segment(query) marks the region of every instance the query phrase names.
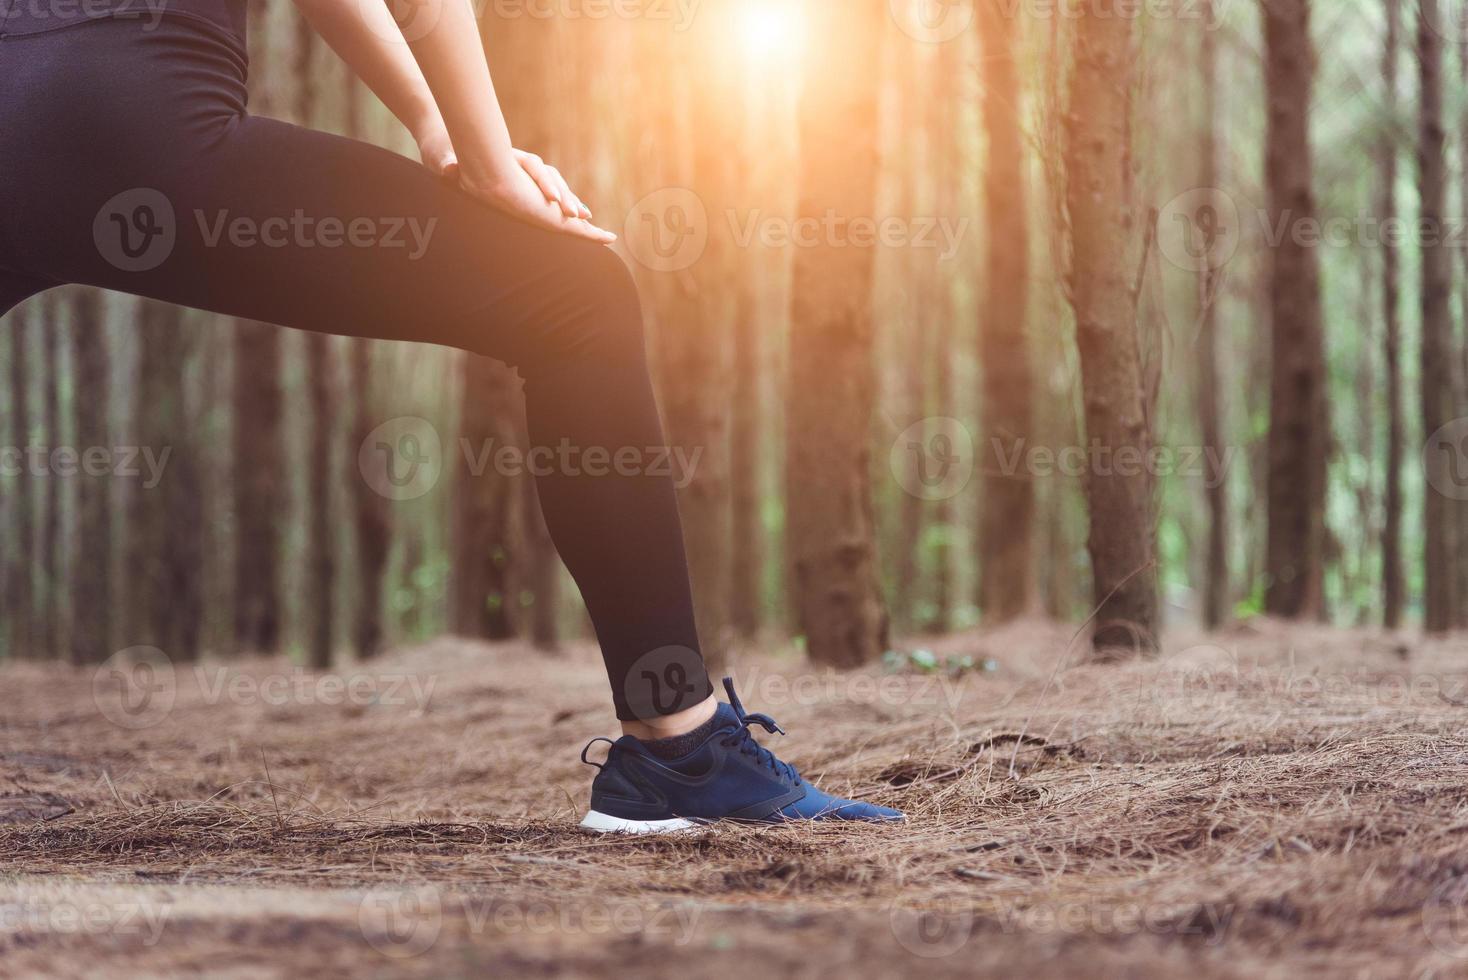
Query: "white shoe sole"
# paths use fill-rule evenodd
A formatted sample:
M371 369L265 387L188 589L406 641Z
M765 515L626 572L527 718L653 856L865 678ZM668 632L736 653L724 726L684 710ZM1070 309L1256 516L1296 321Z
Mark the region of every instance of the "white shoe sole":
M643 821L620 818L605 814L591 809L579 824L581 830L590 833L661 834L687 833L699 829L701 825L691 820L680 818L660 820Z

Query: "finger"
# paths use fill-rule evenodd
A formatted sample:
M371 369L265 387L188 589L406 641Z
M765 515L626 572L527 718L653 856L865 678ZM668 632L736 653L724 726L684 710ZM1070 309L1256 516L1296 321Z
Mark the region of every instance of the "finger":
M560 198L560 189L549 172L550 168L539 166L530 171L532 177L544 195L547 201L557 205L564 214L565 208Z
M573 233L601 244L609 245L617 241L617 236L611 232L580 219L574 219L566 223L566 227Z
M585 217L581 213L582 207L581 202L571 190L563 175L554 167L549 168L558 186L559 192L559 199L568 217L572 218Z

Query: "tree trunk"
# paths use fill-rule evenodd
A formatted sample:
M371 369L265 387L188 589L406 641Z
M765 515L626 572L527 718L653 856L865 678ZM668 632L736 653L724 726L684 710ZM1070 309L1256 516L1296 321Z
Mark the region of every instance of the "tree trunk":
M1270 252L1272 261L1270 293L1272 341L1271 392L1267 490L1266 612L1293 619L1319 614L1323 600L1325 472L1328 447L1324 350L1318 251L1294 235L1296 229L1316 218L1309 127L1314 61L1310 35L1309 0L1262 0L1266 49L1267 146L1265 167L1270 227L1283 227L1286 235Z
M134 432L140 446L164 463L157 486L131 486L127 540L127 645L155 646L176 661L194 661L199 655L203 621L202 565L203 501L199 460L188 422L193 417L185 396L188 333L179 307L141 300L135 329L139 346L139 368L136 388Z
M1443 40L1436 30L1441 21L1440 0L1422 0L1416 40L1420 74L1418 166L1421 203L1420 220L1423 227L1440 231L1446 227L1446 138L1443 115ZM1429 439L1453 418L1451 286L1451 256L1442 242L1424 241L1422 248L1422 289L1421 391L1424 433ZM1454 503L1437 488L1449 486L1448 447L1429 444L1425 457L1426 475L1424 536L1425 568L1424 626L1429 633L1444 633L1453 625L1456 594L1453 543L1455 536Z
M75 663L100 663L112 654L112 585L111 581L112 535L109 479L83 474L78 480L76 523L72 564L72 655ZM74 434L78 451L112 445L107 422L109 403L109 358L102 293L90 289L77 293L75 318L71 333L72 342Z
M353 630L353 642L359 658L370 658L379 654L384 641L383 610L384 604L383 587L391 542L391 513L389 501L375 490L368 480L355 477L351 480L355 524L358 604ZM358 337L350 342L351 390L355 393L354 415L350 445L355 449L366 442L375 426L372 396L372 342Z
M280 508L285 497L282 419L281 360L281 332L275 327L260 323L237 322L235 336L232 432L236 518L235 583L235 643L250 653L273 654L280 649L281 632L280 555Z
M1384 352L1388 422L1385 479L1385 513L1381 547L1382 561L1383 625L1393 631L1401 626L1404 601L1403 566L1401 552L1403 493L1401 474L1404 448L1403 387L1401 364L1400 257L1394 242L1383 242L1383 294ZM1380 178L1380 211L1386 227L1397 222L1396 186L1398 171L1397 121L1398 103L1398 66L1401 23L1401 0L1385 0L1387 27L1382 67L1386 85L1384 116L1387 120L1378 149Z
M335 610L335 537L331 497L336 407L330 337L318 332L306 336L307 357L306 370L310 404L310 451L308 471L307 510L306 602L309 633L307 652L309 666L321 670L329 670L333 662Z
M37 483L49 485L33 473L24 456L20 470L13 484L15 488L10 528L5 614L9 621L8 646L12 656L35 658L41 654L35 630L34 603L34 540L35 534L33 502ZM29 342L33 303L14 310L9 319L11 346L9 381L9 408L12 444L24 453L31 440L31 422L29 400L31 359Z
M762 622L763 597L762 574L765 555L761 500L761 397L760 382L761 324L754 284L748 276L741 275L736 284L733 348L733 389L730 405L731 540L730 625L736 636L750 639L758 633Z
M1223 446L1219 392L1218 333L1218 305L1221 298L1222 270L1209 261L1199 274L1200 331L1198 341L1198 372L1197 393L1201 442L1207 460L1219 459ZM1215 631L1229 619L1230 593L1228 558L1228 517L1226 471L1220 466L1206 465L1204 493L1208 514L1208 525L1202 610L1204 627ZM1216 189L1219 185L1218 55L1215 2L1209 0L1202 37L1202 70L1204 94L1204 130L1201 150L1202 160L1201 187Z
M46 496L45 517L42 525L39 558L42 585L38 631L42 647L50 657L61 657L65 642L61 612L65 575L64 558L62 552L63 493L53 480ZM48 445L54 448L65 443L62 430L60 393L61 355L61 332L64 328L62 315L63 305L55 293L46 299L42 336L42 359L45 369L43 396L43 426Z
M453 563L454 631L465 636L498 640L516 635L514 569L520 549L516 531L520 476L498 472L493 462L502 448L517 445L515 421L519 403L519 385L508 367L486 358L468 355L461 358L463 381L460 435L464 461L454 485L455 523ZM469 470L468 460L485 465L481 473Z
M872 249L825 243L797 249L794 259L788 414L789 525L797 618L813 661L836 666L856 666L881 657L888 643L888 617L878 585L869 445L875 390L871 301L874 259ZM886 5L817 0L811 6L806 84L800 107L802 149L798 180L800 219L821 220L829 209L846 221L875 213L880 40Z
M1004 15L1002 0L983 0L976 22L982 45L983 116L989 149L984 191L990 233L978 331L978 359L981 372L984 451L980 457L992 464L996 447L1009 454L1033 437L1032 378L1027 327L1030 283L1026 152L1022 127L1024 91L1016 60L1021 19ZM1009 475L994 465L981 466L978 521L979 605L987 623L1001 623L1027 612L1037 601L1033 543L1035 500L1032 474L1022 465Z
M1071 299L1075 313L1088 453L1092 454L1086 482L1090 521L1088 545L1091 558L1096 619L1093 643L1096 652L1111 656L1125 651L1152 652L1158 647L1158 614L1153 479L1144 463L1152 446L1141 369L1136 305L1125 243L1142 238L1130 213L1130 66L1134 57L1131 19L1086 11L1075 20L1073 66L1066 129L1066 196L1072 235Z

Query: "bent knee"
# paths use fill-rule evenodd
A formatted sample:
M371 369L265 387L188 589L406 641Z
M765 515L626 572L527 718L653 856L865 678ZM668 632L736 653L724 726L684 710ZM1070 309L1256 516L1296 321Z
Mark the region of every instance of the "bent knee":
M556 298L543 323L533 325L543 340L533 363L524 365L528 369L546 369L567 361L590 357L619 359L644 356L643 310L634 276L622 257L603 245L577 251L571 263L554 275Z

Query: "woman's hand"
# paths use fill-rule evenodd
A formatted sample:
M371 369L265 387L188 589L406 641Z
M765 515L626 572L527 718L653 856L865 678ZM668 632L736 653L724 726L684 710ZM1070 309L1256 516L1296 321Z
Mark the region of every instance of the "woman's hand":
M548 201L559 204L567 218L591 219L593 213L570 189L567 183L558 170L547 164L537 155L516 149L513 153L516 160L522 168L540 188Z
M425 167L437 176L457 180L459 167L458 160L446 127L438 120L436 125L430 125L420 134L416 135L420 157Z
M521 165L507 167L502 176L477 179L462 168L458 169L460 187L475 198L515 217L537 226L582 237L601 244L610 244L616 241L617 235L589 223L591 212L569 190L557 172L532 155L515 151L516 162ZM532 166L537 174L532 176Z

